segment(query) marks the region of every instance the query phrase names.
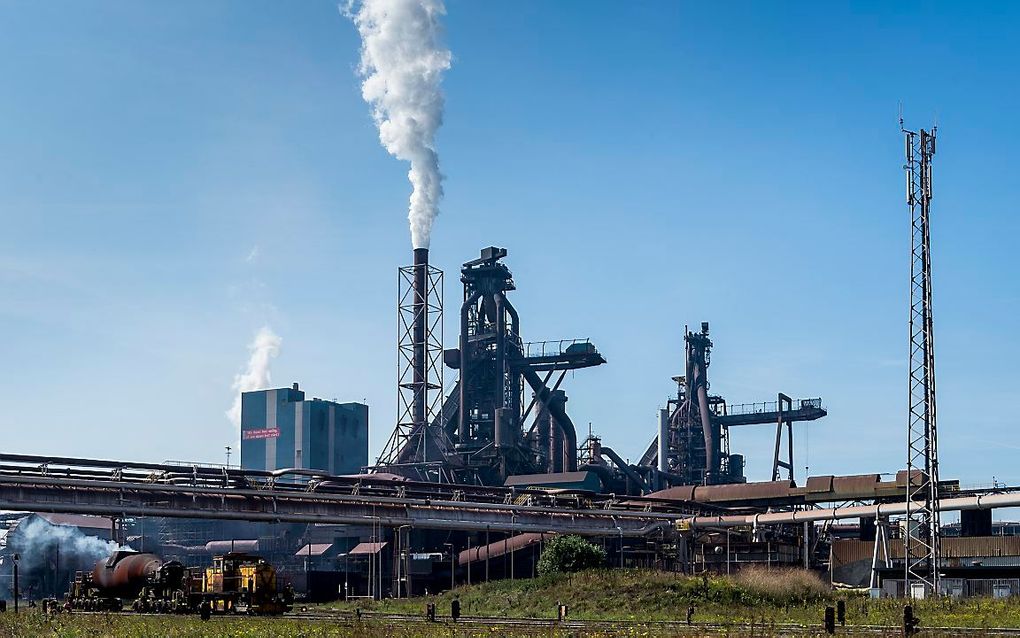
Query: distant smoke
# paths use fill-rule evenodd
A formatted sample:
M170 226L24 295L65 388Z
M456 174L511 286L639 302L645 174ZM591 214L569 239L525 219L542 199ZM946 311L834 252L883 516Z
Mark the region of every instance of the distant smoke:
M63 568L91 569L95 562L110 555L118 549L128 549L113 541L104 540L98 537L85 535L78 527L54 525L36 516L28 516L17 525L18 544L16 549L20 554L20 567L27 577L38 570L54 569L55 565L46 565L50 561L58 561Z
M236 375L232 386L235 396L232 406L226 413L229 419L234 423L235 427L240 428L241 420L241 393L268 388L271 384L270 361L278 355L282 344L282 339L267 326L263 326L258 332L249 346L250 354L246 369L243 373Z
M362 96L370 105L382 144L389 153L411 163L409 178L413 188L410 198L409 219L413 248L429 248L432 222L438 214L438 205L443 193L435 137L442 120L444 102L440 87L442 74L451 66L451 52L441 44L439 18L445 14L443 0L349 0L345 12L354 22L362 38L361 57L359 71L363 78Z

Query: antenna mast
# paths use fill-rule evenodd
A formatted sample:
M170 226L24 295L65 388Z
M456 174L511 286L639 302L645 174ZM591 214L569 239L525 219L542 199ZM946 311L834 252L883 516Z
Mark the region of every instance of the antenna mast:
M935 377L933 328L930 235L930 204L932 196L932 158L935 153L936 126L929 131L922 129L916 132L905 129L901 118L901 129L905 137L907 202L911 215L911 269L909 325L909 399L906 508L905 553L905 595L915 598L939 594L941 543Z

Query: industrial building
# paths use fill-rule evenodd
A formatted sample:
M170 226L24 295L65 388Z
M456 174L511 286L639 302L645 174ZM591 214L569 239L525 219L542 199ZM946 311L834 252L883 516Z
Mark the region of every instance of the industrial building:
M368 406L360 403L340 403L314 398L306 401L304 393L295 382L292 387L246 392L242 394L241 425L241 468L267 471L290 468L319 470L333 474L357 474L368 462Z

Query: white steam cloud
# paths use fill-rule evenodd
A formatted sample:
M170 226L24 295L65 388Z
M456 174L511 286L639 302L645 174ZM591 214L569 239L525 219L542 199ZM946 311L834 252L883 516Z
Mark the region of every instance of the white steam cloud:
M408 176L413 188L410 198L409 219L413 248L429 248L432 222L438 214L438 205L443 193L438 155L435 149L435 134L442 122L444 102L440 87L442 75L451 65L451 52L441 44L439 18L446 14L442 0L350 0L344 13L352 19L362 39L359 71L363 78L362 95L369 104L379 132L380 142L390 154L411 164Z
M71 565L78 569L91 569L96 561L109 556L118 549L131 549L115 542L84 534L78 527L51 524L40 518L29 516L22 520L17 527L19 539L17 550L21 555L21 569L28 575L37 570L46 568L46 560L59 552L62 565Z
M226 414L236 427L240 429L241 421L241 393L268 388L271 384L270 361L278 355L282 344L282 339L267 326L263 326L258 332L249 346L250 354L246 370L242 373L236 375L232 387L235 394L234 402Z

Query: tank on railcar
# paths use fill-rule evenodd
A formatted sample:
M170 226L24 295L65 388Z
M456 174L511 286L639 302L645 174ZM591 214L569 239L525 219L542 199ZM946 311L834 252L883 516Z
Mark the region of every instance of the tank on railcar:
M73 609L94 611L123 609L125 600L137 611L165 612L183 613L188 610L190 585L190 575L181 563L174 561L165 562L158 555L127 550L117 550L109 558L98 560L92 572L77 572L65 599L65 604Z

